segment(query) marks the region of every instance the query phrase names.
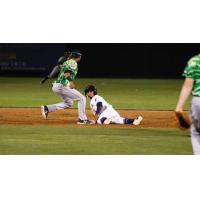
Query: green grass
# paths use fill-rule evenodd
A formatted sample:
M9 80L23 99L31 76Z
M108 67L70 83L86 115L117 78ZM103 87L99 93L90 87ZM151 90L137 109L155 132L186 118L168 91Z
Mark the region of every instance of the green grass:
M100 95L102 96L116 108L127 109L137 109L168 110L172 110L175 108L179 94L181 86L183 82L182 80L161 80L125 79L77 79L75 83L79 91L83 91L84 87L89 84L93 84L97 86ZM44 104L50 104L55 103L60 101L59 97L51 91L50 81L43 85L39 85L40 78L4 78L0 77L0 107L35 107L40 106ZM189 110L189 100L185 108Z
M0 154L192 154L191 144L188 132L182 132L176 129L124 129L118 128L110 129L102 127L98 128L84 127L44 126L34 125L24 126L4 125L0 125ZM131 79L79 79L75 82L78 90L83 91L84 87L89 84L93 84L97 86L99 93L103 97L116 108L127 109L174 110L177 102L181 86L183 82L182 80L153 80ZM49 81L44 85L39 85L40 78L5 78L0 77L0 107L36 107L45 104L55 103L60 101L59 97L53 93ZM185 108L189 110L189 100Z
M140 154L144 155L153 154L167 155L180 154L192 154L192 151L188 132L182 132L176 129L133 129L111 128L75 127L49 126L28 126L2 125L0 128L0 154L51 154L55 155L66 154L106 154L112 154L116 155L123 154Z

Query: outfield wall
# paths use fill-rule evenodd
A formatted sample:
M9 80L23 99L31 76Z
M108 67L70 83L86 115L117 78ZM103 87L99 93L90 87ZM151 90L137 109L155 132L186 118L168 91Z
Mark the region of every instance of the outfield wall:
M199 44L141 44L136 44L0 44L0 76L43 76L49 72L56 63L59 56L62 55L64 50L80 49L84 55L79 68L79 77L95 77L138 78L180 78L187 61L190 57L199 53Z

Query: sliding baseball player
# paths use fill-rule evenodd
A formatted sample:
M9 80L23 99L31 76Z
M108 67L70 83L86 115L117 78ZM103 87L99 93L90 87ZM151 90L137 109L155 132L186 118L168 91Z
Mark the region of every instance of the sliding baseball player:
M131 124L136 125L136 126L140 124L143 118L140 116L137 117L132 119L126 118L121 117L117 111L111 105L105 101L103 97L99 96L97 93L97 89L95 86L91 85L90 85L86 87L84 92L87 97L90 98L90 106L92 111L94 115L97 119L97 123L100 124Z

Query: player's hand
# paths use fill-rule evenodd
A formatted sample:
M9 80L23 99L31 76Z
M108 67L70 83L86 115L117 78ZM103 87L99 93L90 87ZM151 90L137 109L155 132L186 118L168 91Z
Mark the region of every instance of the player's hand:
M40 84L44 84L48 78L49 77L44 77L40 82Z
M70 89L74 89L75 87L75 86L74 82L70 81L72 82L69 82L69 85Z
M183 108L182 108L178 106L177 106L175 110L176 114L177 113L183 112Z

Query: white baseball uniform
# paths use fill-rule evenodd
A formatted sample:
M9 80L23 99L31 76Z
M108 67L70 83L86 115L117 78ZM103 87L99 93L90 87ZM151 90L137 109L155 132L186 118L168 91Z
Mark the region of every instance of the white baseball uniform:
M100 114L99 112L99 117L97 121L98 124L103 124L103 119L111 119L112 123L119 124L124 124L124 118L122 118L116 110L107 102L102 97L98 95L96 95L91 99L90 104L91 109L94 114L97 112L97 104L101 102L102 104L102 108Z

